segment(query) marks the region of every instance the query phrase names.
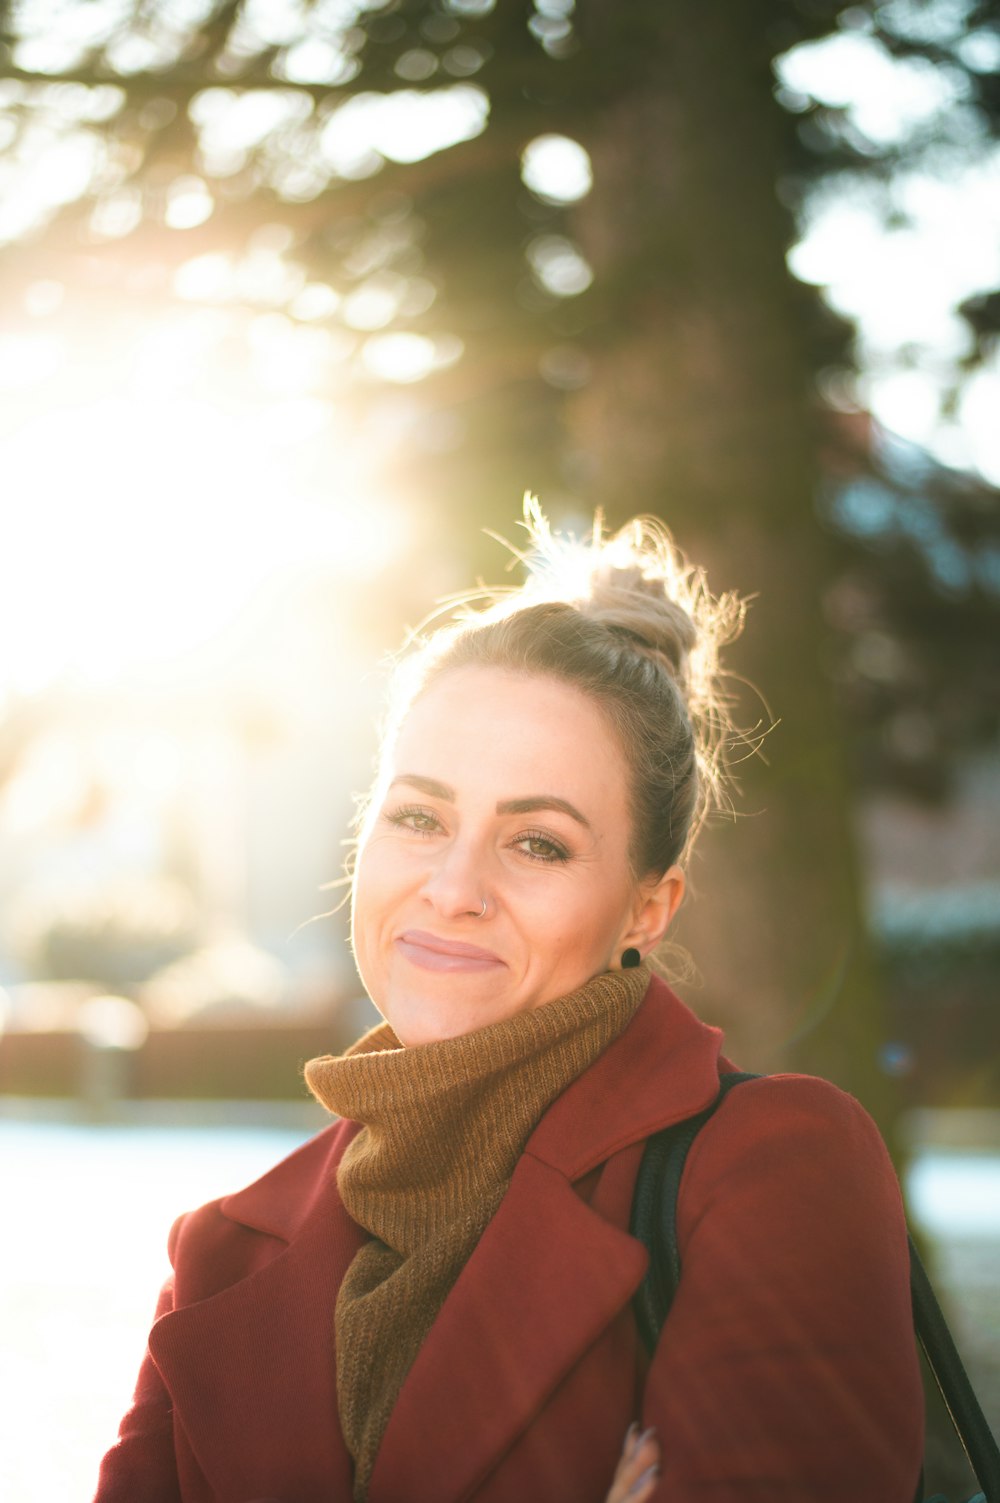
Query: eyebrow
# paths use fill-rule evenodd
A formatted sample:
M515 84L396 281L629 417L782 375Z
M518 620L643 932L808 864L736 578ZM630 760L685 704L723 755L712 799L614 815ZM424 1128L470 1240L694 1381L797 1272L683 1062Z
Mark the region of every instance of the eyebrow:
M557 796L539 795L498 801L496 808L497 814L521 814L544 810L550 810L564 813L588 830L592 828L589 820L570 802ZM402 773L393 778L391 786L404 783L450 803L455 803L455 790L450 786L418 774Z

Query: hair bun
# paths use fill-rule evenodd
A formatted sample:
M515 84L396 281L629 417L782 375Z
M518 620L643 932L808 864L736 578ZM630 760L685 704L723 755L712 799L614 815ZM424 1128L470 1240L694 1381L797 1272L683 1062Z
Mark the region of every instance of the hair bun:
M656 573L648 574L638 562L618 564L611 558L601 558L591 577L589 595L577 604L583 614L633 643L639 649L662 664L686 694L689 687L689 661L698 639L694 622L684 607L666 594L665 581Z
M638 515L613 535L606 532L602 513L596 514L591 537L584 542L553 532L535 497L524 496L524 526L531 542L525 550L512 550L528 571L528 580L520 593L521 600L558 600L573 604L586 618L603 623L611 632L629 639L668 673L679 689L698 732L700 754L706 767L717 763L721 750L731 733L719 656L724 646L738 636L744 624L746 603L732 591L713 597L703 569L690 564L659 517Z

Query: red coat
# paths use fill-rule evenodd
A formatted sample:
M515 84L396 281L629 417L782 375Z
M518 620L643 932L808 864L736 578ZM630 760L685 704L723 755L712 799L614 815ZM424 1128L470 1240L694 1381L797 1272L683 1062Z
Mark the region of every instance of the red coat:
M646 1269L646 1251L627 1232L634 1179L646 1135L704 1107L716 1093L720 1035L699 1021L656 980L628 1029L545 1113L517 1166L507 1194L436 1320L401 1391L374 1468L368 1503L603 1503L630 1420L655 1425L664 1457L657 1499L683 1503L912 1503L922 1452L922 1400L909 1303L905 1229L896 1179L877 1131L856 1100L809 1076L771 1077L739 1086L701 1134L689 1159L678 1209L683 1280L647 1376L629 1303ZM339 1281L365 1235L347 1216L336 1193L335 1166L357 1126L344 1121L325 1130L248 1188L179 1219L170 1237L175 1281L165 1290L133 1404L102 1467L97 1503L351 1503L351 1469L337 1419L332 1317Z

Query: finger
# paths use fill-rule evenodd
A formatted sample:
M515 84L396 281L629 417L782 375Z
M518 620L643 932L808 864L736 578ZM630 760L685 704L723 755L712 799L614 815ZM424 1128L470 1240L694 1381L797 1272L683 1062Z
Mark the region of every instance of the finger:
M645 1503L652 1495L659 1477L659 1466L654 1463L647 1468L641 1473L625 1496L624 1503Z
M629 1458L629 1463L635 1470L637 1474L660 1460L660 1448L654 1427L650 1427L636 1437Z
M659 1466L654 1463L633 1477L617 1477L607 1498L605 1503L643 1503L652 1496L659 1476Z
M632 1493L645 1473L658 1466L660 1455L660 1449L654 1432L651 1428L639 1434L637 1426L631 1426L625 1438L622 1455L615 1473L612 1489L605 1503L624 1503L627 1498L633 1503ZM647 1497L651 1488L647 1486L643 1492L635 1494L636 1498Z

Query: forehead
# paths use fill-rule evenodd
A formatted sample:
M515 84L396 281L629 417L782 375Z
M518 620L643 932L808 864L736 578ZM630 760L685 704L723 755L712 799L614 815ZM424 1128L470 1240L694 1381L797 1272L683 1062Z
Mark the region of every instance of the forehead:
M467 667L449 671L420 694L403 720L388 759L392 777L408 772L436 778L470 794L481 788L485 797L498 798L548 794L589 802L588 814L605 812L609 819L620 819L627 809L627 771L620 745L597 703L574 686L550 677L491 668Z

